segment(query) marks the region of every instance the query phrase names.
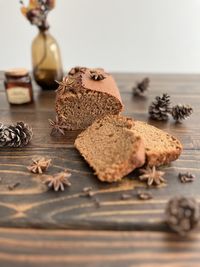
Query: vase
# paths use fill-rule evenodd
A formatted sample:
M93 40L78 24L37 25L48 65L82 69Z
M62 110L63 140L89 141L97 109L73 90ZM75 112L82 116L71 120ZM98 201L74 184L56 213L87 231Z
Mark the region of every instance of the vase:
M40 30L38 34L35 38L32 43L32 57L33 75L36 82L42 89L47 90L51 90L55 89L59 86L58 85L55 81L61 81L63 76L62 62L61 59L60 50L57 42L53 36L48 32L50 31L44 30L45 31Z

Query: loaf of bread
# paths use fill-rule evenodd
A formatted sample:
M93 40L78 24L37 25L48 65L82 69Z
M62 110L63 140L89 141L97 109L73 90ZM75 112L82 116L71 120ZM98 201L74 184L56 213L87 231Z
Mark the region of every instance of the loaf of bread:
M56 111L59 121L60 125L64 125L66 130L72 130L85 129L95 121L93 120L99 119L107 115L114 115L118 114L122 111L123 107L119 91L113 77L102 69L90 69L82 67L74 67L68 74L59 85L56 96Z
M104 118L96 121L84 131L79 135L75 141L75 146L79 151L80 153L88 163L95 171L95 173L101 181L112 182L120 181L122 177L130 173L136 168L140 167L144 164L145 160L145 154L144 145L141 137L134 133L132 129L134 123L132 119L119 116L107 116Z
M140 136L143 140L146 152L146 162L150 167L154 166L158 166L170 163L172 161L176 160L180 155L182 151L182 147L181 143L178 139L167 133L159 129L144 122L140 121L135 121L132 129L135 134Z

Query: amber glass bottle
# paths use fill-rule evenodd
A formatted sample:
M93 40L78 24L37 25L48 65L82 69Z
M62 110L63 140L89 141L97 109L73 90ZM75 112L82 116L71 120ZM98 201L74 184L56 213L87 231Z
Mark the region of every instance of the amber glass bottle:
M63 74L62 64L61 59L60 50L57 42L53 36L46 30L42 31L41 29L38 34L35 38L32 43L32 56L33 72L34 78L38 85L44 89L49 90L58 88L57 87L57 83L54 81L58 81L62 80Z

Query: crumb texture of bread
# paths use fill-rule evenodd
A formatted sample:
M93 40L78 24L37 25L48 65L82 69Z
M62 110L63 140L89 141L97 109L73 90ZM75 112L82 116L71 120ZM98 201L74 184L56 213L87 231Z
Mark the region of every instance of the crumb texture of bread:
M158 166L168 164L172 161L176 160L180 155L182 151L182 145L180 141L178 139L164 131L159 129L144 122L140 121L135 121L134 124L133 128L132 128L134 133L138 135L143 139L146 152L146 162L150 167L154 166Z
M136 168L140 167L144 164L145 160L145 151L143 142L141 138L132 131L132 128L134 123L132 119L120 116L114 116L110 115L100 120L96 120L92 125L79 135L75 141L75 146L79 151L80 153L88 163L95 171L95 173L101 181L109 182L113 182L120 181L123 177L131 172Z
M101 73L105 78L102 80L97 81L91 79L91 71L94 71L94 69L80 68L80 70L75 73L64 78L60 84L56 94L56 111L61 125L64 125L66 129L70 130L74 130L85 129L90 125L97 119L99 119L107 115L117 115L123 110L123 106L118 88L112 76L104 71L103 69L95 69L99 73Z

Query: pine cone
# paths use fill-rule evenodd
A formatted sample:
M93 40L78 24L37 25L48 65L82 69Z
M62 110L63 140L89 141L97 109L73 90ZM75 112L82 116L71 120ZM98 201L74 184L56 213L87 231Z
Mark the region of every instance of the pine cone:
M199 221L200 217L200 212L198 203L193 198L179 197L173 197L169 202L166 209L166 221L170 228L176 232L181 235L185 235L196 227Z
M164 94L161 96L157 96L150 106L149 107L149 114L151 118L156 120L165 121L168 119L168 115L170 112L170 96L168 94Z
M0 140L0 146L11 147L22 147L27 145L32 138L33 132L32 134L32 129L26 124L22 122L17 122L17 124L6 127L5 128L3 131L3 135L1 139Z
M137 85L133 88L133 92L134 96L143 96L146 91L148 90L150 82L150 79L148 77L144 78L141 82L137 83Z
M185 119L190 116L193 112L193 111L192 107L188 105L183 105L179 104L177 105L173 107L172 106L171 114L174 120L178 122L180 122L180 121Z
M6 137L5 132L6 126L1 123L0 124L0 147L3 147L6 143Z
M3 133L4 129L4 127L5 127L1 122L0 125L0 139Z

